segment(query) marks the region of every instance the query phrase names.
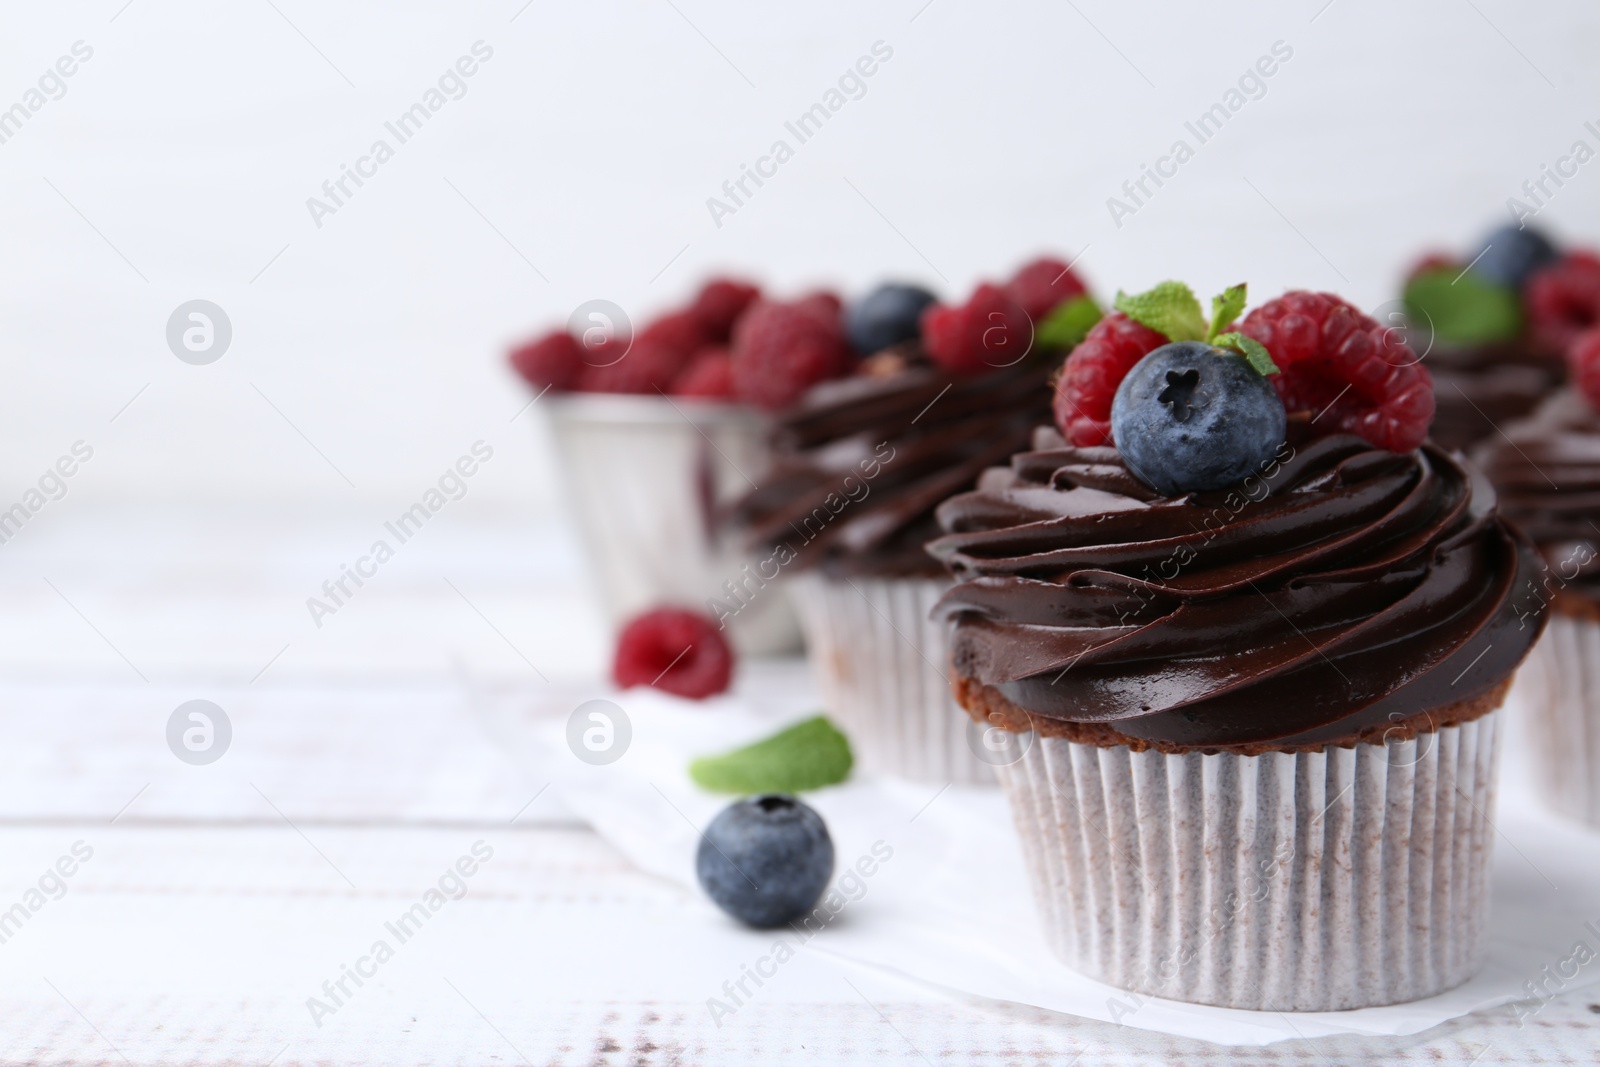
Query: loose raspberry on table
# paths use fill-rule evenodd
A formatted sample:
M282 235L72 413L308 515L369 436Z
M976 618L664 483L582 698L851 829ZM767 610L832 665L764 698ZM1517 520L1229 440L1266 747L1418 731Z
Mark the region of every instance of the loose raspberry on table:
M635 339L621 359L603 366L586 366L578 382L577 389L588 392L656 395L668 388L687 362L688 355L670 344L641 338ZM613 358L602 350L589 354L590 361L597 362Z
M1578 336L1589 328L1600 324L1600 256L1581 251L1567 254L1555 263L1536 272L1527 282L1523 295L1534 339L1554 352L1565 352Z
M1115 394L1124 377L1145 355L1169 342L1166 336L1130 319L1123 312L1111 312L1099 321L1069 355L1057 380L1053 406L1057 428L1070 444L1081 448L1112 444L1111 411Z
M734 330L731 347L731 369L735 397L772 411L798 400L810 385L845 374L852 367L852 358L839 324L836 299L831 316L826 309L828 297L813 297L796 303L758 302L741 317Z
M1394 330L1384 327L1336 295L1293 290L1251 312L1237 329L1266 347L1282 373L1272 377L1288 412L1310 412L1318 428L1355 434L1377 447L1396 452L1409 452L1423 443L1435 411L1432 376Z
M718 278L707 282L695 297L690 310L705 332L710 343L726 343L738 318L760 295L759 287L739 280Z
M725 691L730 684L734 659L731 648L711 619L686 609L662 608L637 616L625 626L619 636L613 664L613 679L620 688L648 685L689 699L702 699Z
M731 357L727 348L718 346L702 349L676 377L669 391L672 395L704 399L729 400L734 397Z
M1574 384L1593 406L1600 410L1600 328L1592 328L1577 336L1566 352L1566 359Z
M1065 262L1049 257L1042 257L1027 264L1019 270L1005 286L1005 292L1035 323L1039 323L1056 307L1070 299L1086 293L1086 287Z
M548 388L560 391L575 388L586 368L583 346L563 329L551 332L518 346L509 353L509 363L530 384L541 389Z
M944 369L958 373L981 373L1019 364L1027 355L1033 341L1033 323L1022 307L999 287L986 283L979 286L966 304L954 307L936 304L926 307L921 318L922 339L927 355Z

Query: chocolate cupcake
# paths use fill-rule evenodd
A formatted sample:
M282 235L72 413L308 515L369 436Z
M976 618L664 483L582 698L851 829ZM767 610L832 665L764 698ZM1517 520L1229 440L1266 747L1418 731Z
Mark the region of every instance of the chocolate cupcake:
M1403 294L1410 345L1432 370L1436 388L1436 414L1429 435L1444 448L1467 450L1511 422L1527 416L1567 379L1563 353L1574 330L1583 328L1590 315L1573 302L1571 289L1594 285L1597 263L1584 252L1562 253L1550 239L1532 227L1505 226L1486 235L1471 258L1459 260L1442 254L1425 257L1411 272Z
M951 662L958 699L974 720L1006 735L1013 761L1001 767L1048 939L1061 959L1095 978L1145 994L1255 1010L1339 1010L1426 997L1467 980L1481 964L1485 941L1500 702L1543 617L1519 615L1517 593L1539 568L1532 546L1497 515L1492 489L1452 455L1422 440L1432 412L1415 394L1429 379L1391 333L1334 296L1291 292L1223 332L1244 301L1220 298L1209 330L1177 300L1125 299L1068 359L1056 398L1062 432L1041 428L1032 447L938 509L945 535L929 546L958 579L937 610L954 621ZM1283 405L1274 421L1237 367L1231 348L1263 368ZM1249 463L1201 477L1189 458L1217 458Z
M792 585L813 666L829 709L841 719L864 769L920 780L994 782L994 771L972 752L966 736L967 719L952 702L946 675L946 625L930 620L930 609L951 584L943 568L924 551L924 543L939 532L933 513L939 502L974 485L979 473L1026 446L1033 428L1049 417L1048 369L1029 365L976 376L950 374L909 353L902 368L884 377L863 377L818 386L801 404L781 416L773 443L773 464L760 487L741 500L733 517L753 544L766 546L776 559L788 555L798 575Z
M1548 627L1518 679L1518 700L1526 709L1538 771L1536 782L1547 803L1564 814L1600 828L1600 631L1600 438L1600 413L1574 388L1550 398L1530 420L1507 428L1505 436L1486 443L1476 457L1499 493L1503 512L1531 536L1550 569L1518 590L1517 607L1526 615L1549 613Z
M903 309L911 289L886 299L881 289L846 312L852 339L862 348L889 341L889 347L866 359L855 377L819 385L777 418L769 472L733 509L728 522L774 563L766 571L789 570L814 672L830 709L849 733L860 764L866 770L930 782L994 783L993 758L949 694L947 624L930 620L931 607L952 583L923 545L939 532L933 513L940 502L973 486L980 472L1027 446L1032 429L1049 418L1048 378L1066 343L1059 323L1083 312L1099 315L1064 263L1038 260L1004 287L983 286L963 308L921 307L885 329L883 310ZM1051 319L1051 312L1070 304L1075 308ZM859 311L876 303L879 315Z

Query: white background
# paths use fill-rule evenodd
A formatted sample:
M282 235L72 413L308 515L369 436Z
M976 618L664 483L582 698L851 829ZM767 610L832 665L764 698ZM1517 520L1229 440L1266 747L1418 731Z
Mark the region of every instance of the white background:
M329 661L351 662L394 639L371 591L335 637L308 629L303 601L479 438L496 456L394 572L442 587L430 551L485 568L483 594L573 570L578 558L556 524L559 493L536 411L510 422L529 394L503 365L507 343L597 296L618 301L638 318L687 295L710 270L732 267L787 293L823 282L855 292L888 275L924 280L956 298L1041 249L1083 255L1079 269L1102 295L1180 276L1204 293L1246 278L1258 300L1294 285L1340 290L1370 308L1389 298L1406 263L1429 245L1463 246L1506 213L1505 201L1600 118L1594 5L1455 0L1397 5L1358 0L1218 4L819 2L783 7L707 0L427 4L111 1L5 5L0 43L0 107L14 102L79 39L95 50L67 86L0 149L0 507L7 506L79 438L96 456L0 555L0 578L16 584L21 625L1 655L124 669L39 578L86 595L143 578L149 604L74 605L136 664L183 663L194 641L256 627L231 653L247 677L293 636L315 637ZM480 39L495 52L455 99L319 229L305 204ZM880 39L894 56L747 204L717 227L705 204ZM1294 56L1136 215L1115 226L1105 201L1158 156L1280 39ZM220 303L233 322L233 347L209 367L183 364L165 346L165 323L176 305L200 297ZM571 670L598 664L593 614L575 599L575 630L512 597L500 626L524 649L571 631L586 635ZM1594 238L1600 164L1592 164L1558 194L1540 219L1572 238ZM261 611L213 607L198 619L171 598L248 580Z
M250 387L256 385L355 483L354 494L391 504L414 494L475 438L495 434L509 461L474 492L511 504L552 499L532 462L529 427L504 428L524 397L500 358L507 341L593 297L611 297L641 316L684 295L713 267L741 268L784 290L824 281L855 291L888 274L924 279L956 297L1039 249L1083 252L1082 271L1103 293L1179 276L1205 291L1244 278L1263 296L1293 285L1340 289L1368 306L1388 296L1403 265L1426 244L1466 245L1520 187L1600 117L1594 61L1600 38L1594 5L1467 0L1398 4L1351 0L1243 4L985 3L812 3L785 7L693 0L583 3L317 4L290 1L105 3L6 4L0 55L0 104L12 103L77 39L95 56L0 154L0 341L7 386L0 394L0 489L18 490L77 437L101 450L74 492L86 497L348 499L353 493ZM1116 229L1104 203L1278 39L1295 55L1147 207ZM480 38L495 57L345 208L316 228L304 203ZM716 228L704 203L880 39L895 57L744 209ZM198 296L219 302L235 323L233 350L210 368L184 366L164 346L164 322L175 305ZM1600 165L1562 189L1544 217L1572 236L1594 237ZM147 381L151 387L113 428L106 421Z

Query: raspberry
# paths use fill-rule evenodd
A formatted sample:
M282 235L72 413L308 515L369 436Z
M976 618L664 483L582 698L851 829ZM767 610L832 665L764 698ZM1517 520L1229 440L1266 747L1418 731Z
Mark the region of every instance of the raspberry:
M828 291L819 291L808 295L795 302L797 307L815 315L820 319L837 327L842 310L842 302L836 294Z
M1405 281L1409 282L1424 274L1448 270L1459 273L1465 267L1456 258L1446 253L1437 251L1428 253L1419 258L1405 275Z
M1067 264L1056 259L1045 257L1033 261L1021 268L1005 286L1005 292L1036 323L1041 322L1057 305L1086 292L1086 287L1077 276L1073 274Z
M1539 271L1530 278L1524 290L1524 304L1530 318L1534 340L1554 352L1564 352L1582 331L1600 324L1600 258L1588 252L1573 252L1564 256L1554 264Z
M511 350L509 357L510 364L527 382L540 389L550 388L558 391L572 389L577 385L585 369L584 350L577 340L564 331L553 331Z
M797 400L812 384L844 374L850 368L851 358L836 314L825 315L826 299L812 298L796 303L758 302L736 323L731 344L731 369L735 397L773 411Z
M1353 433L1377 447L1396 452L1409 452L1423 443L1434 414L1432 375L1395 334L1337 296L1293 290L1251 312L1237 329L1267 348L1281 372L1272 378L1289 413L1310 412L1321 430Z
M1567 350L1566 359L1574 383L1593 407L1600 408L1600 328L1592 328L1578 335Z
M1146 354L1169 342L1165 336L1130 319L1123 312L1111 312L1099 321L1067 358L1055 387L1054 410L1057 428L1069 443L1079 448L1112 444L1110 416L1115 393L1123 378Z
M729 338L737 319L761 294L756 286L732 279L713 279L702 287L692 304L690 310L712 343L725 343Z
M604 366L586 366L578 382L578 389L588 392L656 395L658 389L665 391L686 363L686 355L675 347L658 341L641 338L635 340L621 359ZM602 351L590 356L591 361L601 362L611 357Z
M711 341L700 319L690 311L679 311L660 316L644 328L638 335L637 340L667 346L677 350L685 359L693 353Z
M669 392L673 395L706 399L728 400L734 397L731 358L727 349L723 347L713 347L700 350L675 379Z
M661 608L639 615L626 625L619 636L612 671L617 686L624 688L645 684L687 698L702 699L727 690L733 669L733 652L713 621L690 610Z
M979 286L967 303L958 307L931 305L923 311L921 321L922 339L929 358L947 370L959 373L977 373L1015 365L1027 355L1032 343L1032 322L1024 310L999 287L987 283Z

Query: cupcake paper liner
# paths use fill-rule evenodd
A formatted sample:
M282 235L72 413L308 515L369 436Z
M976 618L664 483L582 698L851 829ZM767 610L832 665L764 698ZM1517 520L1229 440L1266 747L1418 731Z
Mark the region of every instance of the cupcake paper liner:
M1518 675L1518 698L1525 708L1537 772L1537 787L1543 799L1558 812L1600 828L1600 707L1600 623L1585 618L1553 613L1542 636Z
M930 609L951 584L946 578L835 578L806 573L792 586L807 639L809 658L830 712L849 736L859 766L865 770L925 782L995 784L995 766L980 759L974 749L972 720L952 698L948 676L948 623L929 620Z
M1042 923L1054 950L1070 966L1109 984L1146 995L1244 1009L1286 1011L1342 1010L1424 998L1456 986L1475 974L1484 956L1499 711L1475 720L1394 744L1259 755L1141 752L1026 734L1018 736L1021 759L999 769L1021 836Z

